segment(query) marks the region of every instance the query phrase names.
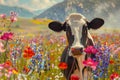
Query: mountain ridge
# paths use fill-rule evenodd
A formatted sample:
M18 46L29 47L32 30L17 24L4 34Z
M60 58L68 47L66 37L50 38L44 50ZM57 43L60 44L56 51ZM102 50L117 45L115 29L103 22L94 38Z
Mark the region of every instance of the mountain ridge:
M49 8L42 13L35 17L34 16L35 20L37 18L48 18L54 20L58 20L63 22L67 16L71 13L75 12L83 14L88 20L90 20L96 17L99 17L104 19L106 24L104 25L107 26L117 26L117 28L119 24L120 26L119 20L120 20L119 16L120 18L119 12L120 14L120 0L95 0L97 1L93 0L64 0L64 1L57 4Z
M0 14L3 14L10 15L11 10L12 11L14 11L19 14L17 15L20 17L31 18L35 16L34 13L33 13L30 11L26 9L20 7L14 6L9 6L0 4Z

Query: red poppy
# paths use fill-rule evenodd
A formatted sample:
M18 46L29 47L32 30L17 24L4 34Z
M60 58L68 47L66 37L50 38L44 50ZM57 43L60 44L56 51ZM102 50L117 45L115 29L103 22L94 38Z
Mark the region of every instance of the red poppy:
M114 61L112 60L109 61L110 64L114 64Z
M61 62L58 66L60 69L64 70L68 68L68 66L65 62Z
M23 57L27 59L28 59L35 55L34 51L29 47L25 49L24 52Z
M79 77L76 75L71 75L70 80L79 80Z
M119 77L119 74L115 72L110 75L110 80L114 80L114 79Z
M25 66L24 66L23 70L26 74L27 73L31 70Z
M5 62L4 65L5 68L10 68L8 67L12 66L12 62L9 60Z

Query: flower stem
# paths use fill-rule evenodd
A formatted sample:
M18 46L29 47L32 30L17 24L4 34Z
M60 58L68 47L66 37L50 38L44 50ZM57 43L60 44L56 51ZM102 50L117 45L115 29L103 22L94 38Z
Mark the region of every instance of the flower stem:
M7 51L8 53L7 49L8 41L7 39L4 47L5 50L6 48L5 52L4 63L6 61L7 57Z

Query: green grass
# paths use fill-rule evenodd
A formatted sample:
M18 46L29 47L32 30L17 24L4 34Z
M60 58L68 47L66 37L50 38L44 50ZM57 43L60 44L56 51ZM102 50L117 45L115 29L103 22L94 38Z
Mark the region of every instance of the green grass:
M54 37L58 36L63 35L65 36L65 32L59 33L52 32L52 30L49 30L48 27L48 22L52 21L50 20L44 20L39 23L38 20L36 22L32 22L35 20L29 19L19 19L18 22L14 23L11 28L11 31L15 33L15 37L14 40L10 41L9 44L10 46L12 43L14 47L16 45L15 40L19 38L23 39L23 44L25 46L21 47L23 48L22 53L22 54L25 52L23 52L26 46L27 46L31 45L27 42L28 41L37 36L42 35L45 37L43 40L43 45L44 51L40 53L43 54L45 54L46 51L50 52L51 61L50 59L50 61L51 65L54 64L54 68L51 67L53 66L50 66L50 70L48 71L41 70L41 74L40 74L35 71L32 74L27 76L27 80L36 80L38 79L43 80L47 80L48 77L52 79L51 80L55 79L56 76L59 76L59 78L58 80L65 80L64 76L60 77L61 76L61 72L59 68L58 67L59 61L59 57L61 56L63 49L64 51L65 46L61 45L59 42L59 41L54 43L54 44L47 43L50 42L46 39L45 38L47 38L46 35L51 34L54 40ZM17 65L15 66L18 71L18 73L11 76L10 80L15 80L16 76L17 78L19 74L23 73L23 68L24 66L28 66L30 64L30 60L28 59L26 59L22 57L21 58L17 60ZM94 33L98 34L97 37L98 37L100 33L110 33L112 32L113 34L120 31L118 29L108 28L103 28L105 27L101 28L100 29L95 31L96 30L90 30L90 32L94 34ZM0 60L1 58L0 63L6 62L4 61L9 60L10 60L10 58L9 53L10 55L9 51L7 54L8 58L7 59L5 53L0 54ZM109 75L114 71L113 66L112 64L110 67L109 65L109 71L110 71ZM6 31L8 29L5 27L0 27L0 30ZM7 80L8 79L4 76L0 78L0 80L5 79L3 80ZM101 39L101 43L102 41L103 43L108 40L107 39L106 37L104 41L104 39ZM109 80L109 76L108 78L104 79L106 78L97 79L100 80ZM108 43L110 44L114 42L112 42L112 41ZM120 74L119 70L118 73ZM115 37L114 35L113 37ZM119 38L118 36L117 38ZM26 40L25 42L24 40Z

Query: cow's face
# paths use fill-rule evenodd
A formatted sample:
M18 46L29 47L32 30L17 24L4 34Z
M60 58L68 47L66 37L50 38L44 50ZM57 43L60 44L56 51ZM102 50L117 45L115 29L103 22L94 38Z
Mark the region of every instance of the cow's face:
M79 14L72 14L67 18L66 23L70 28L71 30L71 32L68 30L65 31L70 33L68 34L72 34L73 37L70 37L70 39L73 38L72 41L73 39L71 46L71 51L75 56L75 54L79 54L83 52L83 49L85 45L85 43L87 39L87 21L85 17L83 15Z
M86 18L82 15L77 13L74 13L70 15L62 25L62 23L57 21L52 21L54 22L49 23L49 28L53 30L54 31L59 32L63 30L66 31L67 38L69 43L70 49L70 50L73 55L80 54L82 53L84 48L86 44L87 39L88 35L87 37L88 31L87 33L88 29L92 28L93 29L97 29L103 25L104 23L104 21L102 19L98 18L93 19L91 22L88 22Z

